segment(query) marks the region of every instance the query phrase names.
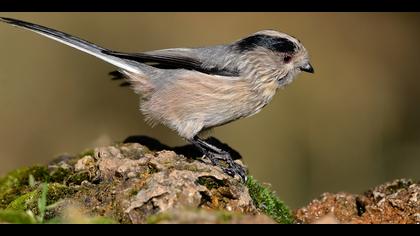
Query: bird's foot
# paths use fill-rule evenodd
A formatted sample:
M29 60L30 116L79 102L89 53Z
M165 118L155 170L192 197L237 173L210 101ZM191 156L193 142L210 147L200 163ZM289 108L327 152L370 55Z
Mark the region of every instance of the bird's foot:
M234 161L231 156L228 152L219 152L217 153L208 151L205 155L211 161L213 165L220 167L223 171L225 173L233 177L237 174L237 176L238 174L245 183L247 180L246 169L245 171L244 167Z

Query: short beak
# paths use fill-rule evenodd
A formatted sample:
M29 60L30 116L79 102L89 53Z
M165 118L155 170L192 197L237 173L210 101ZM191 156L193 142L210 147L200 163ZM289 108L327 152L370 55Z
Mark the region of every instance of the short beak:
M300 68L301 71L304 71L310 73L314 73L314 70L311 64L308 62L308 63L301 67Z

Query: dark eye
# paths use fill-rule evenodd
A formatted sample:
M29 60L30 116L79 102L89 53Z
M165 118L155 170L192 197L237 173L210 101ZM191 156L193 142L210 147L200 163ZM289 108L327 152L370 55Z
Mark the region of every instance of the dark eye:
M291 61L292 57L288 55L286 55L283 60L284 60L285 63L289 63Z

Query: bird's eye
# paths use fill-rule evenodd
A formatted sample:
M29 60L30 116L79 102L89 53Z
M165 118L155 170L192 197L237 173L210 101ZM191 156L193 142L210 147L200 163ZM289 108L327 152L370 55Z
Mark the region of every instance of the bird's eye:
M283 59L285 63L289 63L291 61L292 57L288 55L286 55Z

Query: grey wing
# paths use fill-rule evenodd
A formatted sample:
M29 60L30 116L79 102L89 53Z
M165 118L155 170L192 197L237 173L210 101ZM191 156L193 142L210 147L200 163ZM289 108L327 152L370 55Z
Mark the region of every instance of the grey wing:
M104 53L120 58L147 64L160 69L182 69L198 71L206 74L235 77L240 76L238 71L222 61L223 55L216 55L224 53L218 47L214 47L213 54L209 48L202 48L194 49L182 48L166 49L153 51L140 53L127 53L111 51L104 51ZM217 56L217 60L211 58Z

